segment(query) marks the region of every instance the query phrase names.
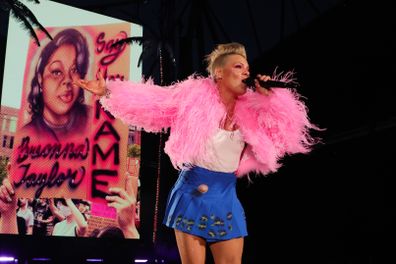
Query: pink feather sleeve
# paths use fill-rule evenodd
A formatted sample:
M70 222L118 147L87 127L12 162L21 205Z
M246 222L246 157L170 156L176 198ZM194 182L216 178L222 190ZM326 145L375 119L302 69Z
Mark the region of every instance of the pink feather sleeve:
M100 101L105 110L109 111L113 116L121 120L126 124L136 126L143 129L148 132L160 132L170 126L177 110L176 100L173 100L176 89L175 86L163 87L155 85L150 81L143 83L136 83L129 81L118 81L108 81L107 83L108 95L101 97Z
M308 117L308 110L298 93L293 89L273 88L268 96L262 95L256 92L248 91L245 95L241 97L238 106L241 120L248 124L244 132L246 139L253 146L241 161L237 174L239 177L252 171L261 173L265 175L271 172L275 172L280 166L279 161L285 154L305 153L309 152L312 146L320 140L310 136L310 129L320 130L318 127L311 123Z
M263 163L258 161L255 157L255 155L250 145L248 145L244 151L244 153L241 159L237 170L235 173L237 177L241 177L250 173L253 172L257 174L261 174L265 175L269 173L273 170L277 170L277 167L271 169L267 163Z
M310 136L310 129L319 129L310 122L304 102L300 100L300 96L295 90L283 89L279 88L277 89L272 89L272 94L268 96L257 94L253 96L251 102L255 109L257 114L257 121L260 130L264 131L273 143L277 152L277 156L280 157L285 154L306 153L310 151L312 145L318 141Z

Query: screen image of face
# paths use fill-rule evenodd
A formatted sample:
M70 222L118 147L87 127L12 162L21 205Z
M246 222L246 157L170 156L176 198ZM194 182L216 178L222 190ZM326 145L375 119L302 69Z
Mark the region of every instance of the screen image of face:
M75 79L92 78L99 70L106 72L108 79L113 75L128 79L131 53L130 46L124 45L116 49L110 49L106 43L113 43L131 31L131 23L116 23L101 25L47 28L53 37L52 41L43 37L42 45L38 47L33 41L29 42L23 77L23 86L20 93L20 108L2 105L2 116L7 116L2 133L10 133L5 139L1 162L10 166L8 171L4 165L1 169L5 183L1 186L13 186L8 190L17 193L10 204L5 197L0 202L0 212L4 221L7 215L11 223L15 223L16 228L12 229L0 222L0 233L7 234L16 233L25 235L79 237L112 237L126 239L136 239L140 237L138 228L140 221L139 181L141 136L139 131L132 130L120 121L109 116L101 107L97 98L74 83Z

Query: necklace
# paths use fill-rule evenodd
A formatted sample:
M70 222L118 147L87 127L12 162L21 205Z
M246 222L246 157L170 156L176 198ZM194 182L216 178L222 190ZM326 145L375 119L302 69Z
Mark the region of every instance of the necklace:
M231 116L229 113L226 113L225 118L223 118L223 122L222 122L223 124L222 125L223 129L230 131L233 131L235 128L235 122L233 113Z
M235 105L235 101L230 100L229 99L227 104L222 98L221 98L220 98L222 103L223 103L225 109L225 115L222 119L221 124L221 126L223 129L231 131L235 129L234 110Z
M233 114L231 115L230 116L228 112L226 115L226 120L230 121L232 124L234 121L234 120L233 117L234 119Z
M74 115L71 115L68 121L64 124L58 125L59 124L54 124L44 118L44 116L43 115L43 120L47 126L54 130L62 130L69 131L74 121L75 117Z

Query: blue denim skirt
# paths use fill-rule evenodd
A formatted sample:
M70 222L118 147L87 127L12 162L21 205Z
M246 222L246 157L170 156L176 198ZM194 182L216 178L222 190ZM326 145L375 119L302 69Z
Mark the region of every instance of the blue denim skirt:
M184 170L180 172L179 177L172 189L168 197L164 221L163 222L166 226L197 236L204 238L207 242L213 242L227 240L234 238L247 236L247 229L244 211L241 204L236 195L236 177L234 173L227 173L211 171L201 167L194 167L188 170ZM202 184L208 185L208 191L204 193L199 192L197 188Z

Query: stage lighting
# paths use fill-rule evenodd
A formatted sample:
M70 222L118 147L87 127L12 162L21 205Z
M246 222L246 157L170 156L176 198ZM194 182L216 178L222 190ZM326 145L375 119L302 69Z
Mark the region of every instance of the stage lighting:
M0 256L0 263L18 263L18 259L15 258L11 256Z

